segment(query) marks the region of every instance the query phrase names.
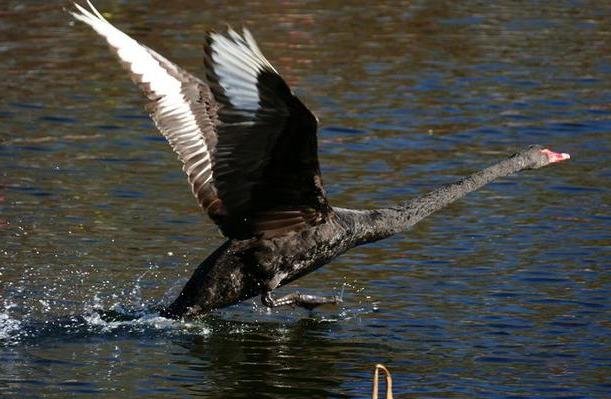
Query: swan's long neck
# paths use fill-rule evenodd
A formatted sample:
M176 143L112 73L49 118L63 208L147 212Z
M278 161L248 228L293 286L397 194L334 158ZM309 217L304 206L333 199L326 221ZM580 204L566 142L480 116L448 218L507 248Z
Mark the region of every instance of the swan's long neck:
M423 219L471 192L475 191L500 177L506 176L527 169L536 169L552 163L561 161L569 158L568 154L555 153L537 146L532 147L494 165L472 174L454 183L445 185L414 199L394 207L364 211L352 211L351 219L354 223L355 240L353 245L359 245L379 240L401 232L405 231Z

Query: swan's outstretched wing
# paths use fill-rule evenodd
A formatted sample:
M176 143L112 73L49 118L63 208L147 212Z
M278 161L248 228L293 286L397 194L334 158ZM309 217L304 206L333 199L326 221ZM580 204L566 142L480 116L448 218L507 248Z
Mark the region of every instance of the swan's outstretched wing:
M149 48L140 44L110 24L89 2L89 10L77 5L73 16L89 25L106 40L134 81L143 91L150 101L147 107L152 118L182 162L194 195L201 206L217 224L226 236L232 238L246 238L256 235L275 236L320 223L330 210L324 194L317 157L316 118L291 91L287 84L262 54L249 32L245 29L241 35L231 29L226 34L210 33L205 44L206 83L196 78Z

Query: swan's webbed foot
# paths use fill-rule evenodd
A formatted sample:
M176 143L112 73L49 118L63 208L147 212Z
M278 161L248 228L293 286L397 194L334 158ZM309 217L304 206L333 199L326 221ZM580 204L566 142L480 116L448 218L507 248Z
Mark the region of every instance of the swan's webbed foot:
M335 296L327 297L304 294L300 294L298 291L279 298L273 298L270 290L261 296L262 303L267 307L272 308L282 306L298 306L310 310L324 304L337 304L342 302L341 297Z

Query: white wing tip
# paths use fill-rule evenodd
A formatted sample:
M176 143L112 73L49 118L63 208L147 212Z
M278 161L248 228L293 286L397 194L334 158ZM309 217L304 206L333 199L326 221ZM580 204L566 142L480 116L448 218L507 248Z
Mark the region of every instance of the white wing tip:
M278 74L276 70L263 54L259 48L253 36L247 28L243 26L241 34L229 26L224 33L214 32L209 33L212 40L211 46L212 52L219 52L232 53L238 60L243 62L249 60L257 65L257 69L268 69ZM224 49L220 50L216 47L221 47Z
M88 23L93 20L99 20L108 23L108 22L104 17L95 7L89 0L87 0L87 4L89 8L89 10L79 4L75 2L73 4L76 9L75 11L69 11L72 16L77 19L83 22Z

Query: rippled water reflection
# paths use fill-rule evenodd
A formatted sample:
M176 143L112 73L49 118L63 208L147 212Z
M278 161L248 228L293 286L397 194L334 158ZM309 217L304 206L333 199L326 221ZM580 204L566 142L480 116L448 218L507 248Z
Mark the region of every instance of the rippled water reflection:
M368 397L373 364L382 362L392 370L398 397L569 398L610 396L609 367L610 168L611 96L611 19L606 2L586 1L528 2L305 2L142 2L96 1L96 5L125 30L193 72L199 72L201 35L208 28L248 23L264 51L321 119L320 156L326 185L333 204L340 206L381 206L402 200L480 168L526 144L541 143L575 156L569 164L503 179L430 218L406 234L352 251L326 267L286 288L321 293L346 291L344 306L309 313L298 310L267 311L251 301L188 324L159 319L149 308L171 300L195 266L222 241L213 226L199 214L175 158L142 109L143 100L101 42L84 26L74 26L58 4L7 0L0 9L0 47L3 96L0 107L0 396L123 395L157 397L196 395L212 397ZM132 321L102 322L99 309L139 319Z

